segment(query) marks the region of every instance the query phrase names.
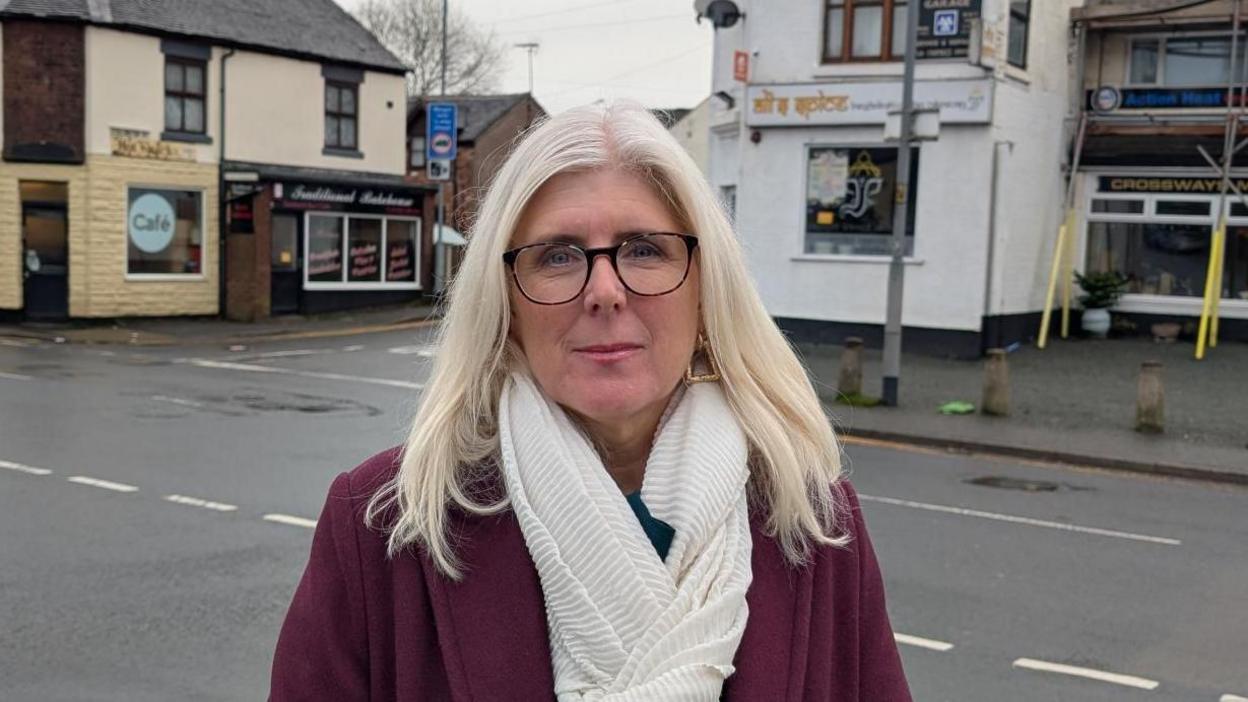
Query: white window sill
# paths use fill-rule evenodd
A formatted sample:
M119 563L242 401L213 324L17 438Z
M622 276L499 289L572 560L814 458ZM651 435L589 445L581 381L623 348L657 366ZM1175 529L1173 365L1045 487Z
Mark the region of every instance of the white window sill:
M379 282L343 282L339 283L306 281L303 286L303 290L308 291L375 291L418 290L422 289L419 283L401 283L395 282L391 283Z
M153 282L157 281L200 282L206 280L205 274L170 274L126 274L124 279L128 282Z
M892 260L892 256L872 255L830 254L801 254L790 258L791 261L804 262L824 262L870 264L889 264ZM902 262L906 265L919 266L926 262L922 259L911 257L905 257Z

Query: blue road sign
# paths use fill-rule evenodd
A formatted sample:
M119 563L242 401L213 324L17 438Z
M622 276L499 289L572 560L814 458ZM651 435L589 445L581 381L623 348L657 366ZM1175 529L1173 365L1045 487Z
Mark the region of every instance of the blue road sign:
M935 25L933 33L936 36L953 36L959 34L959 13L957 9L951 10L941 10L935 12Z
M426 155L427 160L452 160L456 158L457 148L457 106L450 103L431 103L427 106Z

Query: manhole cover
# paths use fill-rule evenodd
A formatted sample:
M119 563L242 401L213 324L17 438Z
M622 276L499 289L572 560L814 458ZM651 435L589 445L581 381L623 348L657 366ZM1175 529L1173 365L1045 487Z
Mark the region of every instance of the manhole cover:
M965 480L964 482L975 485L1003 489L1017 490L1031 492L1049 492L1058 490L1059 484L1052 482L1020 479L1001 476L986 476Z

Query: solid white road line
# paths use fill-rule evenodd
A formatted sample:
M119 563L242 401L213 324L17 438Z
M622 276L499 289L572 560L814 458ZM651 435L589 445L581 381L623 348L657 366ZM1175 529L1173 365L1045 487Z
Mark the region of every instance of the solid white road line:
M1223 694L1218 702L1248 702L1248 697L1244 697L1236 695L1228 694Z
M174 503L223 512L229 512L238 510L237 506L228 504L205 500L187 496L174 494L172 495L166 495L164 499Z
M1006 522L1073 532L1165 545L1177 546L1182 544L1182 540L1064 523L971 509L877 496L872 496L858 493L861 500L944 513L988 519Z
M955 644L894 632L894 638L897 643L918 647L936 651L944 652L953 648Z
M0 460L0 468L3 468L19 472L35 475L47 475L53 472L47 469L37 467L8 461Z
M289 525L310 528L315 528L317 524L316 520L312 520L294 516L277 513L263 515L263 519L267 521Z
M1111 673L1099 670L1049 662L1026 658L1019 658L1012 663L1014 667L1081 677L1126 686L1147 690L1154 690L1160 684L1156 681L1134 676Z
M34 380L34 377L20 374L9 373L5 372L0 372L0 378L14 380L18 380L27 381Z
M19 348L25 348L33 345L36 343L9 339L0 339L0 346L14 347Z
M266 366L219 361L197 358L189 359L189 363L199 367L246 372L278 374L329 380L336 380L420 390L425 386L421 384L404 381L381 378L356 376L333 373L308 371Z
M66 479L70 482L126 493L139 491L137 487L125 484L93 478L85 476L71 476Z

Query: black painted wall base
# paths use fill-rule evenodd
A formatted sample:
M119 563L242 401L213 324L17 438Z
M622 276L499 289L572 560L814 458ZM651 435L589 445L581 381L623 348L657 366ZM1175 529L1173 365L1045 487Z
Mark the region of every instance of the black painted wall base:
M306 315L370 307L397 305L421 299L423 293L417 290L409 291L308 291L301 292L299 312Z
M905 326L903 330L903 344L905 351L931 356L968 360L981 358L988 349L1008 347L1013 344L1034 344L1038 336L1042 317L1041 311L1008 315L998 315L982 318L982 332ZM791 340L798 343L842 345L849 336L862 338L867 348L882 348L884 327L879 325L777 317L775 322ZM1181 339L1194 340L1198 317L1114 312L1116 336L1125 333L1151 337L1151 325L1160 322L1176 322L1186 327ZM1248 342L1248 320L1222 318L1219 324L1219 341ZM1049 339L1060 339L1061 309L1052 313L1049 329ZM1081 309L1071 311L1070 332L1072 336L1081 336ZM1128 320L1136 326L1133 332L1122 332L1119 320Z

